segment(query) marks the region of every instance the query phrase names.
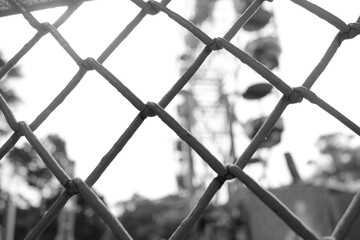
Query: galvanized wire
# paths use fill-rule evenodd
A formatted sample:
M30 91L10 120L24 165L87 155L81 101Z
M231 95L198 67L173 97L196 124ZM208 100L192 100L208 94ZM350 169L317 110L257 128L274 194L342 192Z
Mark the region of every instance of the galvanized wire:
M264 189L243 171L252 156L269 134L276 123L290 104L300 103L304 98L318 106L360 136L360 127L315 94L310 89L327 66L344 40L351 39L360 34L360 17L356 23L346 24L339 18L322 8L305 0L291 0L295 3L337 28L339 31L318 64L300 87L292 87L262 64L230 42L247 21L258 11L264 0L255 0L239 18L223 37L212 38L191 22L167 7L171 0L164 0L160 2L152 1L132 0L140 9L139 13L109 45L97 59L92 58L82 59L59 32L57 28L65 22L82 4L81 0L72 2L55 23L40 23L32 14L24 3L18 0L8 0L37 32L0 70L0 79L4 77L38 42L45 35L49 33L76 63L79 68L67 85L29 125L22 121L18 121L4 98L0 94L0 108L13 134L0 148L0 160L4 157L14 146L22 136L26 138L64 188L62 193L38 223L28 234L26 239L37 239L61 210L73 195L81 194L110 228L118 239L132 239L120 222L111 212L91 188L104 173L114 159L140 127L147 117L158 117L196 152L218 175L209 185L193 209L169 239L184 239L206 208L215 195L227 180L236 178L245 185L262 201L282 219L293 231L304 239L309 240L320 239L302 221L274 196ZM255 136L236 161L228 167L223 164L188 131L164 109L186 85L213 51L226 51L253 69L284 95L280 100ZM128 101L137 109L139 113L113 146L104 156L85 181L77 178L72 179L62 168L37 137L34 132L56 109L69 95L83 78L87 72L94 70L107 81ZM112 73L102 65L113 52L144 19L148 15L154 16L160 13L164 13L173 21L189 31L204 44L204 49L184 73L164 95L159 103L149 102L145 104L125 85ZM360 198L358 193L337 225L332 235L336 240L345 239L350 228L360 211Z

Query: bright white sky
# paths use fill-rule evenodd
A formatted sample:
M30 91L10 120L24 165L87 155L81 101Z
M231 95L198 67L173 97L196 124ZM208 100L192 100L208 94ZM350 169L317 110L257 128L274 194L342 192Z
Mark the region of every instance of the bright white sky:
M76 175L84 180L102 157L111 147L138 113L110 84L95 72L90 72L64 102L43 124L36 132L37 136L42 137L49 133L57 133L66 140L70 157L76 161ZM108 69L145 102L150 101L158 102L164 94L179 77L177 57L183 50L183 29L163 14L154 17L148 16L103 65ZM110 204L130 198L135 192L150 198L156 198L176 191L175 173L179 170L173 152L173 142L176 137L158 118L147 119L100 179L95 185L96 190L105 195ZM291 86L300 86L322 56L338 30L291 2L278 0L273 2L282 50L279 76ZM40 113L71 79L79 68L51 36L45 36L20 62L24 78L14 84L23 102L16 110L16 117L29 123ZM139 8L130 1L103 0L86 2L59 30L74 49L83 58L92 57L96 59L106 47L131 20L139 12ZM319 135L338 131L351 132L320 109L304 100L304 102L288 108L285 113L285 131L282 145L274 149L268 175L282 176L271 180L274 185L286 182L289 178L283 155L284 151L290 151L301 169L308 171L305 161L318 157L314 144ZM327 69L312 88L316 93L349 117L356 123L360 123L360 116L355 107L360 98L357 90L359 86L358 61L360 50L360 38L344 42ZM36 33L20 15L0 19L0 28L2 32L0 48L5 58L9 59ZM360 13L360 4L359 0L333 1L314 1L340 18L347 23L355 22ZM62 13L63 9L38 12L34 15L42 21L52 22ZM182 15L188 14L184 2L175 0L168 6ZM166 110L173 113L176 105L172 102ZM272 111L273 105L269 105L268 111Z

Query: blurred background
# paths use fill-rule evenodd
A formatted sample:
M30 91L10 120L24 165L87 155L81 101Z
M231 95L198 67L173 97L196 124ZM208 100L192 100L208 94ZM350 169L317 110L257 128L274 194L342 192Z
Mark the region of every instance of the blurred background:
M301 104L290 105L245 170L261 185L270 190L284 202L319 235L329 235L354 194L360 188L360 142L353 132L318 107L304 100ZM146 120L94 186L95 190L135 239L167 239L195 204L215 174L196 153L157 117ZM231 163L238 159L283 94L256 73L223 49L212 53L187 85L165 110L175 118L223 163ZM70 95L34 133L70 175L85 179L118 139L139 112L104 79L94 71L88 73ZM291 87L300 86L322 57L339 30L290 1L266 2L231 42L266 66ZM160 13L155 16L147 16L104 63L103 65L144 102L158 102L203 50L204 44L164 14ZM23 239L59 194L60 185L27 142L23 138L0 162L0 185L1 239ZM0 92L10 105L18 121L32 122L74 76L79 67L49 33L41 39L0 82ZM298 239L295 234L258 201L248 190L236 181L232 181L223 187L189 236L189 239ZM92 57L96 59L138 13L140 9L132 1L96 0L85 2L58 30L82 59ZM316 94L356 123L360 121L354 102L359 101L357 59L360 48L359 38L344 42L312 89ZM212 38L223 36L250 4L251 0L190 0L172 2L167 6L196 25ZM83 198L76 197L39 239L113 239L112 234ZM0 18L1 39L0 46L0 67L12 58L37 32L20 14ZM348 23L356 22L360 14L360 2L349 0L344 3L317 0L313 2ZM39 21L52 23L65 11L64 7L32 12ZM12 133L2 115L0 129L0 143L4 144ZM254 231L257 224L264 224L264 231ZM359 233L354 230L348 236L355 236Z

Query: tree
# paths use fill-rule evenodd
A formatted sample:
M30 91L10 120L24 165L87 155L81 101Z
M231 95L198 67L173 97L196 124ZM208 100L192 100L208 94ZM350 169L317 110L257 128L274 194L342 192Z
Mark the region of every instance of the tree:
M316 175L317 178L327 179L330 178L340 182L344 183L360 179L360 144L355 143L353 136L340 133L334 133L320 136L317 142L317 146L319 150L326 158L325 164Z
M119 218L120 221L132 237L139 240L152 240L169 239L176 229L186 217L190 210L189 205L189 199L176 195L170 195L157 200L150 200L136 194L129 200L118 204L123 208L123 212ZM202 240L231 239L240 239L238 240L248 239L247 227L244 212L239 205L235 207L229 204L221 205L217 205L210 203L202 214L196 225L192 227L191 235L196 239ZM184 238L189 239L189 237Z
M18 145L12 149L1 163L6 163L6 170L10 171L11 177L7 183L20 183L28 189L31 189L38 193L37 201L30 201L34 196L27 198L24 192L17 194L16 199L21 200L22 204L18 201L16 208L14 239L17 240L24 239L29 232L35 225L59 196L61 187L59 183L30 144L26 142L21 145ZM106 229L105 225L101 219L81 196L74 196L74 232L74 236L76 240L95 239L101 239ZM49 134L41 140L45 147L55 159L71 177L73 174L75 162L70 159L67 153L65 141L58 134ZM21 76L19 67L14 67L5 75L0 79L0 94L8 104L12 107L16 106L20 101L20 99L14 90L10 87L9 81ZM5 220L8 197L2 196L9 196L8 192L9 189L0 189L0 225L6 225ZM55 219L39 238L44 240L49 239L54 239L57 235L59 231L59 219ZM0 137L5 136L11 132L2 112L0 110ZM0 54L0 68L4 66L6 62ZM0 239L3 239L3 234L0 230ZM2 171L0 176L4 176ZM5 186L4 182L0 182Z
M129 233L134 239L143 240L164 239L168 239L186 216L186 214L189 210L188 200L177 195L171 195L155 201L152 201L136 194L129 200L119 204L123 208L123 212L119 218L121 223L122 223Z
M58 193L59 184L57 180L55 180L53 175L33 148L28 142L19 147L14 147L9 153L7 159L12 168L13 174L22 178L27 185L38 192L40 197L44 199L52 197ZM52 155L69 175L73 175L74 161L70 160L67 155L65 141L55 134L50 134L43 139L42 142Z
M28 186L36 190L44 197L50 197L56 194L57 190L56 181L54 181L52 174L39 157L34 149L28 142L19 147L14 147L9 153L6 158L7 165L12 169L13 176L17 176L23 179ZM43 142L52 155L66 171L71 172L74 166L74 162L67 157L65 141L61 137L56 134L50 134L43 139ZM2 77L0 81L0 94L10 106L16 106L20 101L20 99L16 92L10 86L9 81L21 77L20 68L15 66ZM7 135L10 131L8 124L0 124L0 132L1 136ZM4 67L6 63L0 52L0 68ZM0 110L0 122L4 122L6 121L2 112Z
M39 193L40 201L40 206L33 206L31 205L24 209L20 209L18 216L15 239L23 239L28 232L45 213L48 208L53 204L59 195L61 187L60 184L51 172L46 166L29 143L25 143L23 146L14 148L8 155L8 159L13 167L13 173L23 179L28 186ZM73 208L65 214L70 214L75 222L71 223L73 230L73 236L76 240L95 239L100 239L105 233L106 227L103 221L81 195L73 197ZM72 177L75 162L69 159L66 149L66 143L62 138L55 134L49 134L42 141L46 148L68 174ZM49 227L39 239L54 239L60 231L61 212L59 216ZM29 217L32 221L23 221L20 219L27 219Z
M82 195L78 195L80 196L76 196L76 208L75 206L76 211L75 215L74 232L74 236L76 240L100 239L105 239L103 237L106 233L106 229L107 227L103 220L99 217L95 211L85 199ZM104 197L98 194L99 197L106 205Z
M9 80L11 80L19 78L22 76L19 67L14 67L4 76L0 79L0 93L2 97L6 100L9 105L14 105L20 101L19 97L17 95L14 90L12 90L9 86ZM9 133L9 128L7 124L1 124L0 127L0 135L3 136L8 133ZM6 62L3 58L0 51L0 69L4 66ZM5 121L3 113L0 110L0 122L4 122Z

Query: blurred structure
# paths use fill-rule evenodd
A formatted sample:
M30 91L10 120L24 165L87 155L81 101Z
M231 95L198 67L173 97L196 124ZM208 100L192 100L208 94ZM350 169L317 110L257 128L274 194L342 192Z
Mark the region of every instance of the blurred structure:
M246 112L247 117L251 107L246 107L246 101L254 101L261 105L261 100L271 94L272 86L256 76L241 74L242 63L226 52L220 51L212 54L190 81L187 89L181 92L182 101L177 108L180 123L226 164L233 163L237 158L236 148L242 138L252 139L260 128L266 118L263 110L245 121L236 116ZM276 27L272 10L265 5L245 24L244 29L233 40L237 45L241 46L252 56L271 70L277 68L279 63L278 59L281 51L276 33ZM241 15L252 2L247 0L222 1L210 0L195 0L187 6L194 11L189 21L211 35L219 35ZM175 143L178 154L179 167L180 171L177 177L179 190L189 196L195 196L197 190L203 190L203 186L213 177L205 164L199 161L189 146L180 139ZM185 51L179 58L181 74L189 67L205 46L188 31L184 37L186 47ZM262 149L273 147L281 141L281 134L284 128L281 118L266 141L262 144ZM229 198L238 191L238 184L229 184ZM262 162L266 160L263 156L254 157L254 162ZM249 85L247 89L241 90L242 85Z
M325 187L315 186L308 184L301 183L268 190L279 199L303 222L313 231L320 236L330 236L332 231L343 214L354 196L354 193ZM269 240L286 239L296 240L300 238L290 229L286 225L281 219L275 217L275 213L268 208L251 193L246 189L244 189L240 203L244 211L246 211L246 220L250 237L246 240L261 240L265 239ZM360 218L358 218L350 230L347 239L352 240L358 239L359 234Z

